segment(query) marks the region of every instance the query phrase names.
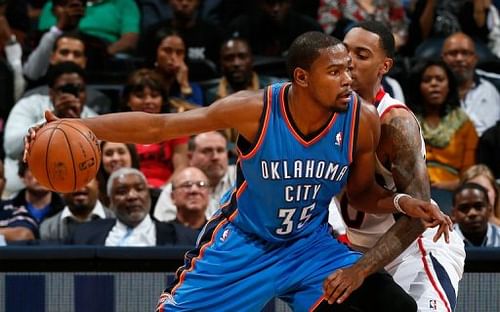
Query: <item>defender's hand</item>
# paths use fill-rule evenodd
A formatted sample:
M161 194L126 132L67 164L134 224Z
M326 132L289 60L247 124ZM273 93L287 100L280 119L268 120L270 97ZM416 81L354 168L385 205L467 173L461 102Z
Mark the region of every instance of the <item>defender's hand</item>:
M362 284L365 278L364 274L360 271L354 266L347 268L339 269L327 277L323 284L324 298L330 304L336 303L340 304L346 300L352 292L359 288Z

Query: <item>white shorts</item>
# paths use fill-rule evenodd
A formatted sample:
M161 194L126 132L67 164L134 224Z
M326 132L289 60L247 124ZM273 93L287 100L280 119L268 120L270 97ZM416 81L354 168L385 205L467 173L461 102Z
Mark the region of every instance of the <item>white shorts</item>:
M459 282L462 277L464 265L465 255L464 245L462 239L454 232L450 232L450 244L446 243L443 238L434 243L432 239L438 227L431 229L427 229L420 238L413 243L397 258L385 267L397 283L414 298L418 306L418 311L425 312L430 311L451 312L455 310Z

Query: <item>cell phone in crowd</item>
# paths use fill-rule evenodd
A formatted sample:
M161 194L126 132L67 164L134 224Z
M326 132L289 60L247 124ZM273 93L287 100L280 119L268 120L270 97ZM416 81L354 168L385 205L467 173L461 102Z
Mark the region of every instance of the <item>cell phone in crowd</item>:
M75 97L79 97L79 94L83 87L81 85L69 83L56 88L61 93L65 93L74 95Z

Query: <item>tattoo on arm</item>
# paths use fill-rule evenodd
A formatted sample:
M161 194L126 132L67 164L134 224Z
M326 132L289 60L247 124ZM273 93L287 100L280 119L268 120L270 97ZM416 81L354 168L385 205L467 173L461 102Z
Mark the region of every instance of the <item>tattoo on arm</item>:
M381 144L390 144L389 161L391 165L391 169L398 192L403 192L420 199L430 201L430 189L428 176L425 161L422 152L420 130L416 121L410 114L403 116L394 116L389 123L382 125ZM416 239L422 234L425 228L420 219L416 219L403 215L397 221L380 239L373 248L368 251L357 264L369 273L372 273L381 269L400 254Z

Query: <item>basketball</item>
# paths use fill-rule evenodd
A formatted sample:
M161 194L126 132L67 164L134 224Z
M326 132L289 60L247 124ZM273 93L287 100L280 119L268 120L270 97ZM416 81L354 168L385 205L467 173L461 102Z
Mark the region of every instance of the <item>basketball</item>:
M44 125L36 134L35 138L31 143L27 156L28 167L40 184L54 191L64 193L74 192L84 186L96 176L100 163L100 149L98 141L96 137L92 131L81 123L65 120L58 120Z

